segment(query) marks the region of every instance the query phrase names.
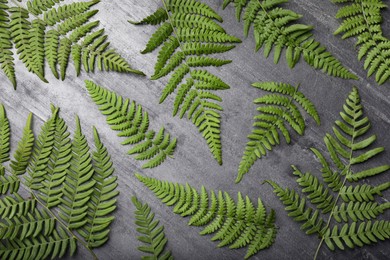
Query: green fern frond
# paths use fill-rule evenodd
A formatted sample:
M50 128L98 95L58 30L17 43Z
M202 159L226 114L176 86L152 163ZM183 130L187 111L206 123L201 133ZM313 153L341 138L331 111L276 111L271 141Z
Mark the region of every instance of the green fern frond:
M117 177L111 176L114 172L113 164L107 150L102 143L96 129L94 127L94 135L96 150L93 154L93 163L94 173L92 178L95 182L94 188L87 206L88 206L87 217L87 223L82 228L78 229L78 233L82 235L88 244L88 247L92 248L99 247L108 241L110 229L108 228L115 218L109 215L116 209L116 204L117 200L115 198L120 193L116 189L118 185L117 181Z
M32 113L30 113L27 119L26 125L24 129L22 138L19 142L17 148L17 149L14 155L14 159L12 160L11 161L10 167L12 168L12 173L15 175L20 175L25 173L31 157L33 149L35 138L31 128L32 118Z
M263 83L253 83L252 86L271 93L263 96L254 100L254 103L261 105L256 109L261 113L253 118L255 121L253 125L255 128L248 137L249 141L246 146L244 154L240 163L236 180L237 183L241 181L243 177L249 170L258 158L261 158L267 154L267 150L271 152L272 148L280 143L280 134L281 132L288 144L291 140L289 131L286 125L289 125L298 135L303 135L305 130L305 121L298 107L300 106L305 111L315 120L318 125L320 124L320 118L313 103L308 99L298 89L298 87L294 87L288 84L271 82L265 82Z
M245 258L248 258L261 250L269 247L273 244L276 234L276 227L274 223L274 210L268 215L261 200L258 198L258 207L256 208L248 197L243 198L240 192L236 203L227 192L218 191L218 195L212 190L209 194L203 186L200 193L188 184L184 185L166 182L136 174L136 177L150 189L163 202L169 206L174 206L173 212L184 217L190 215L189 225L198 226L206 226L200 234L202 235L214 233L213 241L220 240L219 247L230 245L231 249L249 246Z
M63 257L69 247L70 255L74 255L76 248L76 239L68 235L64 229L61 227L57 230L53 230L52 234L48 236L44 236L43 234L31 239L17 239L1 241L0 244L0 257L3 259L7 259L11 258L18 259L45 259L49 257L53 259L57 257Z
M241 42L239 39L226 33L225 30L215 21L222 21L221 17L207 5L195 0L172 0L168 1L162 0L164 8L160 8L153 14L138 22L130 22L134 24L162 24L151 37L142 53L148 53L162 46L159 51L154 74L151 78L155 80L170 74L170 78L161 95L160 104L171 94L176 91L177 93L174 103L173 114L182 117L186 114L189 120L195 124L206 140L211 152L218 163L222 165L222 159L220 131L220 112L222 108L218 103L222 101L219 97L212 93L212 91L227 89L230 87L218 77L205 70L198 68L211 66L218 67L230 63L231 61L206 56L226 52L234 48L233 43Z
M357 37L356 45L359 46L358 59L361 60L364 58L364 67L367 71L367 78L374 74L376 82L380 85L386 82L390 77L390 40L384 36L381 27L382 19L381 10L387 7L381 0L359 0L347 1L333 0L334 3L341 3L342 5L336 15L336 17L344 20L334 34L343 34L342 38L344 39L352 37Z
M233 2L236 9L237 20L240 20L242 12L244 12L243 18L244 24L244 35L247 36L252 26L256 45L256 52L264 46L264 55L266 59L274 48L274 64L278 63L284 49L287 63L290 68L294 68L303 55L305 62L316 69L320 69L329 75L349 79L357 79L357 76L353 74L346 68L329 52L318 42L314 40L312 33L312 26L296 23L302 16L290 10L280 7L281 4L288 2L288 0L224 0L224 8L228 5Z
M166 132L164 128L160 128L158 133L152 130L149 130L149 117L147 112L143 110L142 106L136 104L135 102L128 99L124 99L115 93L95 84L91 81L86 81L86 87L93 101L98 105L100 110L107 118L107 122L111 127L112 129L121 132L117 135L126 138L122 143L124 145L135 145L128 153L131 154L136 154L135 159L138 160L149 160L141 167L146 168L152 168L157 166L164 162L167 158L173 155L177 142L176 138L172 139L170 134Z
M70 166L63 183L63 196L59 199L61 204L59 205L60 211L59 215L64 222L72 229L77 229L83 227L87 222L86 215L87 217L88 203L94 190L93 189L96 182L92 177L94 173L94 170L92 164L92 159L89 153L89 149L87 141L82 132L79 119L76 116L76 129L71 146L72 155L71 157Z
M10 130L9 121L6 114L4 107L1 103L0 106L0 163L3 163L9 161L10 143Z
M27 1L27 9L16 2L9 3L5 0L0 0L0 18L2 22L0 26L0 62L1 68L12 83L16 88L15 66L13 60L13 45L15 45L17 54L28 70L38 76L42 81L47 82L45 75L45 61L47 60L50 69L55 77L65 79L70 58L74 61L77 75L81 72L82 63L86 72L93 72L96 67L100 70L139 74L144 75L141 71L132 69L129 63L109 46L104 30L100 30L98 35L91 30L99 25L98 21L89 22L98 11L90 9L100 1L94 0L86 2L75 2L68 4L63 4L58 0L53 1L33 0Z
M328 153L333 165L329 164L325 157L319 150L312 148L313 152L322 166L322 181L311 173L302 174L297 167L293 166L294 175L298 176L297 182L302 188L302 196L293 190L283 189L276 183L269 181L278 197L284 203L289 214L296 222L304 222L301 228L309 234L317 233L321 239L315 255L316 259L323 242L332 250L336 248L345 249L345 245L350 248L371 244L390 238L390 232L388 221L378 220L379 216L387 211L390 207L390 202L376 202L376 195L383 196L382 192L390 188L390 182L385 182L375 186L366 184L352 184L358 181L367 179L385 172L390 169L390 165L373 166L372 161L367 168L362 168L365 162L370 161L384 151L383 147L371 148L376 140L376 135L366 136L372 124L364 114L358 90L354 87L346 101L340 114L341 119L336 121L333 130L333 134L326 134L324 140ZM306 203L307 199L317 208L315 209ZM345 222L344 226L338 226L338 222ZM359 168L354 168L359 164Z
M165 248L168 241L165 235L164 230L164 226L159 225L159 220L154 220L155 214L151 212L151 209L148 204L142 204L136 197L132 197L132 202L136 208L135 215L136 220L135 223L138 227L137 230L142 236L136 237L140 241L146 245L138 247L138 250L148 254L147 256L143 256L142 259L147 259L172 260L173 258L170 251L164 252L164 248Z
M110 231L109 227L115 217L109 215L115 210L116 204L117 189L116 177L112 177L114 170L109 154L101 142L95 128L94 132L96 152L92 154L85 137L82 133L79 119L76 120L76 131L72 142L65 122L59 115L59 109L52 106L52 115L43 125L34 145L34 135L31 129L32 117L30 113L15 155L10 164L10 169L6 166L0 165L0 196L0 220L0 259L41 259L61 257L68 251L73 255L79 243L87 249L96 260L97 256L91 249L103 245L108 239ZM20 185L30 193L30 198L24 198L17 193ZM6 118L4 107L0 104L0 118ZM25 185L20 184L22 176L27 170ZM9 150L9 141L5 147Z

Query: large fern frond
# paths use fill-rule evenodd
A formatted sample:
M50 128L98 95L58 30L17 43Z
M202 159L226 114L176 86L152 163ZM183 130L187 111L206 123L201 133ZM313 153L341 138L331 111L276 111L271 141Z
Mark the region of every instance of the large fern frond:
M245 258L248 258L263 249L270 247L273 243L276 237L275 214L273 210L268 215L260 197L258 200L258 207L256 208L248 197L243 198L240 192L236 203L228 193L219 191L217 192L211 191L209 194L203 186L200 193L188 184L184 185L166 182L136 174L136 177L150 189L163 202L169 206L174 206L173 212L184 217L190 215L189 225L198 226L206 226L200 234L202 235L214 233L213 241L220 240L219 247L230 245L230 249L234 249L249 246Z
M232 61L207 56L228 51L234 47L233 43L240 42L239 39L226 33L225 30L215 21L222 21L221 17L207 5L195 0L162 0L164 7L159 9L153 14L134 24L162 24L151 37L143 53L149 53L161 46L155 66L155 72L151 79L157 79L172 74L160 98L160 104L171 94L177 90L177 94L174 102L173 115L179 114L181 119L186 113L188 118L196 125L206 140L210 150L216 160L222 165L222 157L220 131L220 112L223 108L217 103L223 100L211 91L229 89L228 85L219 78L208 71L200 68L212 66L219 67Z
M304 110L315 120L317 124L320 124L320 119L318 114L314 105L310 100L306 98L302 92L298 91L298 88L285 83L265 82L263 83L254 83L252 86L271 93L263 96L254 100L254 103L261 105L256 109L261 113L253 118L255 121L253 125L255 128L248 137L250 141L248 142L240 164L237 177L236 182L240 182L243 177L258 158L261 158L267 154L267 150L271 151L273 147L280 143L280 134L281 132L288 144L291 140L289 131L286 125L291 127L298 135L303 135L305 130L305 120L299 109L299 106Z
M28 70L36 75L45 82L45 61L47 61L50 69L55 77L65 79L68 65L70 58L74 62L77 75L79 75L83 66L86 72L93 72L96 67L100 70L133 73L144 75L140 71L132 69L128 62L114 50L110 48L104 30L94 31L92 30L99 25L98 21L90 21L98 10L90 10L100 0L94 0L86 2L75 2L68 4L63 4L59 1L41 1L31 0L27 1L27 8L14 1L10 4L5 0L0 0L0 7L0 48L0 62L1 68L16 88L15 66L13 62L13 46L15 46L17 54Z
M339 28L335 32L335 34L343 34L342 38L344 39L352 37L357 37L356 45L359 46L358 59L361 60L364 58L364 67L367 71L367 78L374 74L376 82L380 85L386 82L390 77L390 39L386 38L383 34L381 27L382 19L381 10L387 7L381 0L354 0L350 1L338 0L332 0L332 2L342 4L342 6L336 14L336 18L341 18L343 21Z
M157 134L154 130L149 130L149 117L147 112L143 110L142 106L137 104L133 101L123 98L115 93L95 84L90 81L86 81L86 87L92 99L98 106L103 115L107 116L107 122L111 127L112 129L120 132L117 136L126 137L126 140L121 143L124 145L135 145L128 153L131 154L137 154L135 157L136 160L149 160L141 167L146 168L152 168L157 166L164 162L167 158L173 155L177 142L176 138L172 139L170 134L166 132L162 126Z
M52 115L43 125L40 133L35 143L31 128L32 114L28 116L26 126L14 157L10 163L10 169L5 165L0 166L0 214L0 259L41 259L61 257L68 251L73 255L78 244L82 245L96 258L92 248L99 247L107 241L110 233L109 227L115 217L109 216L115 209L117 190L116 177L111 176L114 171L110 157L100 140L96 129L94 129L96 152L92 155L85 137L82 133L80 123L77 117L75 134L72 142L65 122L59 115L59 109L52 106ZM30 198L24 198L17 192L21 183L20 179L27 169L25 188L30 194ZM8 122L3 106L0 104L0 118L2 123ZM9 152L9 142L3 142L5 150Z
M118 185L117 181L117 177L111 176L114 172L113 164L107 150L102 143L96 129L94 127L94 135L96 150L93 154L92 162L94 167L93 179L95 183L89 202L87 204L88 208L87 215L87 223L77 231L84 237L90 248L99 247L108 241L110 229L108 228L115 218L109 215L116 209L116 204L117 200L115 198L120 193L116 189Z
M155 214L151 212L151 209L148 204L143 204L135 197L131 198L133 203L136 208L135 215L137 230L142 236L136 237L140 241L146 245L138 247L139 250L149 255L143 256L142 259L147 259L172 260L173 258L170 251L164 252L164 250L168 241L165 235L164 230L164 226L159 225L159 220L154 220Z
M256 52L264 46L264 56L268 57L274 48L274 64L278 63L284 49L285 50L287 63L290 68L293 68L302 56L308 64L316 69L320 69L324 72L332 76L350 79L357 79L357 77L341 64L341 62L337 59L318 42L313 38L312 31L313 27L303 24L295 23L302 16L279 5L288 2L288 0L224 0L224 7L233 2L236 9L237 20L241 19L242 12L244 12L243 18L244 22L244 33L246 37L253 25L253 31L256 44Z
M286 206L289 215L297 222L303 222L302 227L308 234L317 233L321 239L315 255L315 259L323 242L333 251L336 247L344 250L346 246L352 248L366 244L372 244L390 238L389 222L385 220L378 220L378 217L390 208L390 202L376 202L376 195L382 196L382 192L390 188L390 183L386 182L376 186L368 185L354 185L353 183L373 177L385 172L390 169L390 165L373 166L372 161L366 168L362 168L365 162L370 161L384 151L383 147L372 147L376 139L376 135L367 136L371 124L368 117L364 116L363 109L358 91L355 87L348 97L341 113L341 120L337 120L333 129L333 134L326 134L324 141L330 158L334 166L333 168L325 157L319 150L312 148L313 152L318 159L322 166L322 180L308 172L304 174L294 165L294 175L298 176L297 182L302 188L303 196L291 189L284 189L274 182L268 181L273 187L275 192ZM343 226L339 226L337 222L347 222ZM307 203L309 200L312 206Z

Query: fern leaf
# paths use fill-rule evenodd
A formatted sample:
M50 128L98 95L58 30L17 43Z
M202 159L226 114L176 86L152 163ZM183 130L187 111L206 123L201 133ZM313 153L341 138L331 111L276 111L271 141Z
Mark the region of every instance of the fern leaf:
M4 194L18 192L20 185L20 181L17 177L12 175L8 176L4 176L4 169L1 169L0 172L0 194Z
M152 168L157 166L164 162L166 158L172 156L176 145L176 138L172 139L169 133L165 133L164 127L157 133L152 130L149 130L149 117L147 112L144 112L142 107L129 99L124 99L115 93L97 85L90 81L86 81L86 87L92 99L98 106L103 115L107 116L107 123L110 125L112 129L121 132L117 135L128 138L122 143L123 145L131 144L135 146L129 151L129 154L138 154L134 159L141 160L148 160L143 166L143 168Z
M341 64L342 63L330 53L319 42L315 41L311 32L313 27L302 24L298 24L297 20L302 16L290 10L279 6L289 0L274 0L270 1L266 0L235 0L233 1L224 1L224 8L228 5L233 2L236 9L237 20L239 20L243 11L244 29L244 34L247 36L251 27L254 27L253 31L256 44L256 52L264 46L264 56L267 58L274 47L274 63L278 63L283 50L285 49L287 65L293 69L302 56L308 64L316 69L320 69L329 75L349 79L357 79L357 77Z
M41 211L35 208L33 213L27 212L28 213L20 216L9 219L5 219L0 225L1 230L0 235L0 239L9 239L11 240L18 239L22 240L28 238L34 238L42 234L45 236L48 236L53 233L55 226L55 219L50 216L45 210Z
M321 241L313 258L317 257L323 242L332 250L338 248L343 250L347 247L352 248L357 246L361 247L366 244L372 244L382 240L389 239L388 221L379 220L380 215L385 213L390 207L390 203L386 201L382 203L376 201L376 195L382 196L382 192L390 188L390 182L385 182L375 186L366 184L353 185L352 183L367 179L370 177L379 175L390 169L389 165L374 166L372 161L378 155L384 151L383 147L372 148L376 139L376 135L367 136L371 125L370 120L364 114L358 90L353 88L346 101L340 114L341 119L336 121L333 130L333 134L325 134L324 141L332 164L328 163L323 154L317 149L311 149L319 161L322 167L322 181L313 174L300 172L297 167L293 166L294 175L298 176L297 182L301 187L304 193L303 198L295 191L291 189L282 189L276 182L266 181L273 187L275 192L287 207L288 215L298 222L304 222L301 229L309 229L305 232L309 234L317 233ZM307 205L306 200L317 206L316 210ZM369 161L368 168L362 167ZM346 223L342 226L338 225L341 221ZM359 164L359 169L355 167Z
M244 199L239 192L237 203L232 199L228 193L218 192L218 198L212 190L209 194L203 186L200 193L188 184L184 185L166 182L136 174L136 177L160 199L169 206L174 206L174 212L183 216L190 216L189 225L202 226L206 226L200 234L207 234L216 233L212 239L220 241L219 247L230 245L231 248L239 248L248 246L246 258L248 258L256 253L260 250L270 247L274 242L276 234L276 228L274 222L274 213L273 211L268 215L265 208L260 199L256 208L247 196ZM211 196L211 202L208 200Z
M381 28L381 24L383 19L381 15L381 10L387 7L381 0L370 1L370 0L355 0L347 2L332 1L336 3L343 3L336 15L336 18L344 19L340 26L335 32L335 34L343 34L342 38L344 39L352 37L357 37L356 45L359 46L358 56L358 60L362 60L364 57L364 67L367 71L367 78L374 74L376 82L380 85L386 82L390 77L390 40L384 36Z
M43 182L47 173L48 169L46 166L53 149L54 145L54 140L56 127L56 123L58 118L58 109L54 110L50 119L46 121L42 127L41 132L36 141L36 145L34 148L30 164L27 170L29 174L28 176L25 176L27 188L28 187L33 190L38 190L44 188Z
M69 236L63 228L59 228L59 230L54 230L52 234L48 236L40 235L32 239L18 239L2 241L0 244L0 256L4 259L12 258L19 259L45 259L49 257L53 258L65 256L64 255L69 247L70 255L73 255L76 249L76 238Z
M33 148L35 138L31 128L32 116L32 114L30 113L27 120L26 125L23 132L23 136L19 143L16 151L14 155L14 159L11 162L12 173L15 175L20 175L25 173L30 160Z
M135 215L136 220L135 223L138 227L136 231L142 235L136 238L140 241L146 245L138 247L139 250L149 255L141 258L146 259L152 257L155 259L174 259L170 251L164 252L164 248L165 248L168 241L165 235L164 230L164 226L159 225L159 220L154 220L155 214L151 212L151 209L148 204L142 204L136 197L132 197L132 202L136 208Z
M93 179L95 183L90 201L88 203L87 221L86 225L77 230L85 239L88 244L88 247L92 248L99 247L108 241L110 229L108 228L115 218L109 215L116 209L116 204L117 200L115 198L119 193L116 189L118 185L117 182L117 177L112 176L114 170L110 156L108 154L107 150L101 142L97 131L94 127L94 135L96 150L93 154L93 162L94 170Z
M85 137L82 132L79 119L76 116L76 131L71 146L72 156L69 169L67 172L63 185L63 196L59 199L61 204L58 207L62 210L58 213L61 218L67 225L71 229L76 229L84 226L87 222L86 218L88 209L88 203L93 192L93 188L96 182L92 177L94 173L92 165L92 159L89 153L89 148Z
M254 83L251 85L261 90L273 93L259 98L255 99L253 103L260 104L257 110L261 113L253 118L255 121L253 125L255 128L248 137L249 141L247 145L239 167L238 174L236 181L237 183L241 181L243 177L249 170L258 158L261 158L267 154L267 151L271 151L275 145L280 144L280 132L283 135L287 143L290 143L290 134L286 126L289 125L298 135L303 135L305 128L305 122L301 113L298 108L299 106L304 110L315 120L318 125L320 124L320 119L318 114L314 105L310 100L306 98L302 92L298 91L298 87L294 87L288 84L271 82L266 82L262 83Z
M153 80L172 74L160 98L160 103L177 90L173 111L173 115L187 116L199 130L206 140L211 152L218 163L222 165L222 159L220 131L220 112L223 108L218 104L222 100L212 92L218 90L226 89L230 87L218 77L205 70L198 69L199 67L222 66L231 62L230 60L224 60L206 56L208 55L226 52L234 48L233 44L241 41L237 38L228 34L216 21L222 21L221 17L207 5L195 0L177 0L164 2L164 8L160 8L153 14L138 22L130 22L134 24L162 24L151 37L142 53L149 53L161 46L155 66L155 71L152 77Z
M3 163L9 161L10 143L10 128L9 121L6 114L4 107L1 103L0 105L0 163Z
M7 12L9 8L7 4L8 4L8 0L0 0L0 19L2 22L0 25L0 62L1 68L4 72L15 88L16 86L15 66L14 64L13 51L12 53L13 45L11 35L8 24L10 20L9 14Z
M13 196L5 196L4 198L0 199L0 215L2 219L11 219L14 217L19 217L28 213L34 210L36 203L36 201L32 199L28 199L26 200L19 195L18 193L14 193Z
M42 81L47 82L44 69L45 60L47 60L50 69L56 78L65 79L70 56L74 59L77 76L81 71L81 59L83 61L86 72L93 72L96 67L100 70L139 74L144 75L141 71L133 69L128 62L109 46L110 44L106 39L107 37L102 30L98 36L91 30L98 25L99 21L91 21L98 11L91 8L100 1L96 0L85 2L75 2L68 4L61 4L62 0L29 0L25 7L16 2L9 4L7 0L0 0L0 18L2 22L0 26L0 64L3 71L16 88L15 68L13 61L13 45L15 45L17 54L28 70L38 76ZM60 70L60 76L57 67L58 65Z

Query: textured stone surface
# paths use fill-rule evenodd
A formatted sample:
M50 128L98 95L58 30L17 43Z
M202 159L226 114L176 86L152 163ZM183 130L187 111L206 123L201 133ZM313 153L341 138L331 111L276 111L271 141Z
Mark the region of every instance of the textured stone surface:
M390 81L379 88L373 78L367 79L366 74L356 56L353 39L344 40L331 34L341 23L334 18L338 8L328 0L292 0L286 6L303 15L302 22L315 25L314 36L361 79L356 81L334 78L312 68L302 61L291 71L282 58L278 65L273 65L273 58L265 59L261 52L254 54L254 40L252 34L244 40L241 25L235 20L233 7L222 10L222 0L207 1L224 19L223 27L230 33L243 39L243 43L223 56L234 61L230 64L216 70L216 74L222 78L231 86L231 90L219 91L223 99L222 128L223 166L219 166L212 157L204 140L190 121L171 116L174 97L169 97L164 104L158 104L160 94L167 79L152 81L146 77L109 73L83 74L76 78L71 64L66 81L58 81L48 73L49 84L44 84L35 76L27 71L21 63L17 63L18 88L15 92L4 74L0 73L1 90L0 101L5 105L11 122L13 149L20 137L27 116L30 111L34 113L34 126L36 133L50 113L50 103L60 107L62 116L67 122L72 133L75 127L74 118L76 114L80 117L83 129L91 144L93 140L92 126L97 126L102 139L113 159L119 181L120 196L109 242L96 251L100 259L138 259L140 255L136 248L139 244L136 237L131 196L136 195L144 202L148 202L164 226L169 243L168 247L177 259L241 259L245 254L245 249L232 251L227 248L216 248L217 243L210 241L211 236L202 237L198 235L201 229L187 226L187 220L172 213L172 209L165 206L132 175L136 172L161 179L183 183L187 182L199 189L203 184L208 189L223 190L235 195L239 191L250 196L254 200L260 195L267 207L276 209L279 232L274 246L256 255L253 259L312 259L319 240L314 236L308 236L301 232L298 225L288 218L283 206L273 193L270 186L260 184L265 180L274 180L282 185L297 188L290 166L295 163L303 171L312 171L319 175L319 166L308 148L314 146L321 150L325 149L322 139L326 132L330 132L344 101L354 85L359 89L366 112L373 124L370 133L376 133L380 144L388 150L378 158L377 163L389 163L390 139L388 132L390 125ZM251 83L258 81L280 81L293 84L301 84L300 90L316 104L323 124L319 127L309 119L305 137L298 138L294 134L292 144L287 146L284 142L265 158L257 161L241 183L235 186L234 181L255 113L254 97L260 97L264 93L251 87ZM149 170L141 170L141 164L125 154L128 148L120 145L121 139L106 125L105 120L87 94L83 83L84 79L89 79L143 105L150 114L152 127L163 125L179 140L174 160L168 160L159 167ZM103 1L95 7L101 10L97 15L106 31L112 44L135 68L143 70L148 76L152 75L157 52L146 55L139 54L156 27L150 26L134 26L127 23L128 19L137 20L149 14L162 4L158 1L113 0ZM390 254L389 241L376 245L353 250L330 252L325 246L320 250L319 259L386 259ZM383 11L384 21L383 28L386 35L390 37L390 11ZM371 184L390 180L388 174L370 180ZM80 247L78 257L90 259L89 254ZM388 213L382 217L389 219Z

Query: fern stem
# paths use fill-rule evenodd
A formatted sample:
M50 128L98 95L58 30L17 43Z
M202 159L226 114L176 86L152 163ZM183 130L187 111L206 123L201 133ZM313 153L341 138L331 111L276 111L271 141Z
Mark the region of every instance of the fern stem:
M334 211L339 199L342 193L338 192L331 211L326 225L323 229L324 230L323 234L325 234L326 229L328 229L333 216L335 211ZM340 190L344 187L347 180L347 175L349 174L351 167L351 163L353 155L353 151L354 150L350 149L349 163L348 164L343 170L344 172L345 170L344 179L340 188ZM318 256L320 249L324 241L324 235L322 235L321 238L321 240L317 248L314 256L314 260L316 260ZM356 136L352 135L351 143L353 144L355 139L355 137ZM356 124L354 124L353 129L353 133L355 133L356 129ZM353 119L354 121L356 116L356 112L354 109L354 113L355 115Z
M30 190L30 193L33 198L47 211L45 212L49 212L49 213L66 231L72 235L74 239L75 239L81 244L89 251L92 256L94 260L98 260L98 258L91 248L89 248L88 244L81 239L72 232L68 227L68 226L63 223L47 206L39 200L37 196Z

